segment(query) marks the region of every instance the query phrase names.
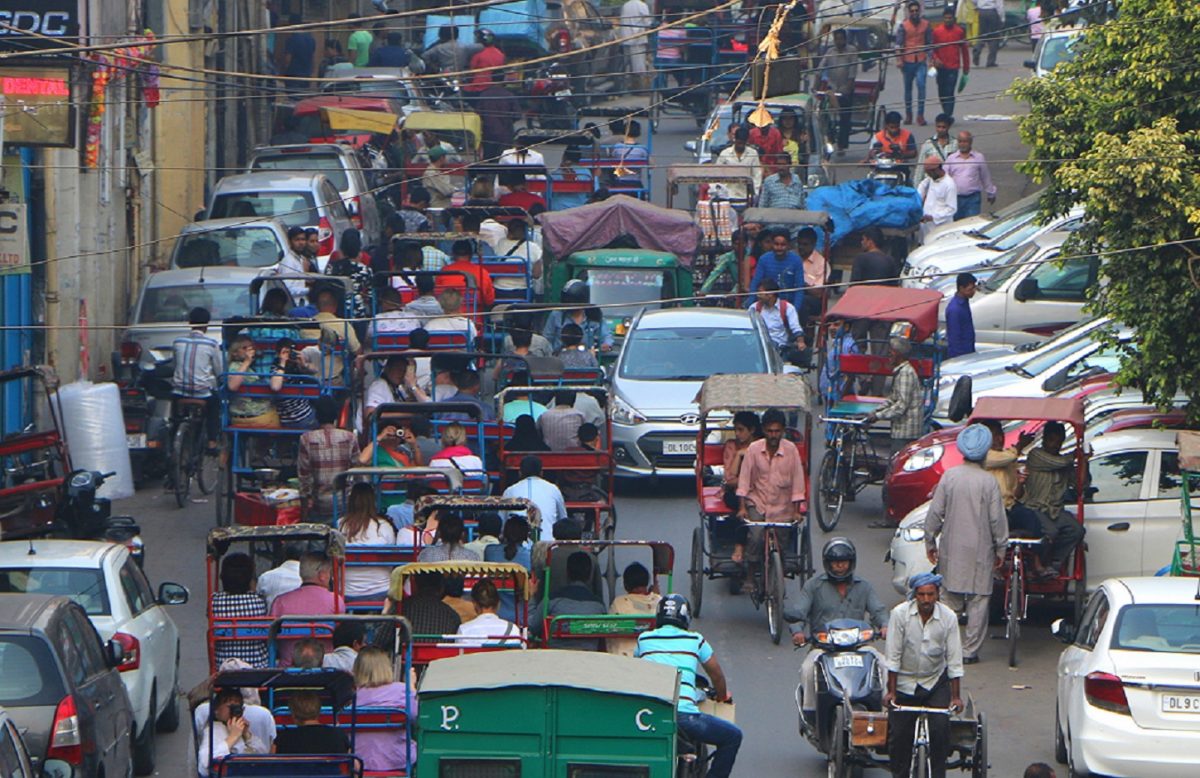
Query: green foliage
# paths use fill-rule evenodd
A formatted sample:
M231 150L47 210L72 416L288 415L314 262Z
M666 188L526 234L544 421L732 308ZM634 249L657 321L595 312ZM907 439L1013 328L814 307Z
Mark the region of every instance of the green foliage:
M1118 382L1142 388L1151 400L1164 406L1178 390L1190 395L1192 420L1200 422L1200 101L1200 3L1195 0L1123 0L1119 19L1086 29L1077 59L1061 65L1047 78L1024 80L1013 86L1013 94L1030 103L1030 113L1019 122L1022 139L1030 146L1030 158L1018 168L1047 187L1041 201L1044 216L1063 214L1076 204L1084 205L1088 225L1073 235L1064 249L1068 254L1105 253L1101 285L1089 304L1092 312L1133 327L1136 343L1125 351Z

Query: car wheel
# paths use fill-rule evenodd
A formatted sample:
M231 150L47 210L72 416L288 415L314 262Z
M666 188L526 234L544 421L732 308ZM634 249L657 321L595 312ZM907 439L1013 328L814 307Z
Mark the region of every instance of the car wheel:
M1056 701L1055 720L1055 734L1054 743L1055 759L1058 764L1067 764L1068 758L1066 743L1059 716L1059 709Z
M176 666L175 672L169 695L169 701L157 719L156 724L159 733L172 733L178 730L180 722L178 691L178 662L179 650L177 645Z
M143 727L140 738L136 734L136 723L133 744L133 754L132 767L135 774L141 776L151 775L155 772L157 743L156 730L153 711L157 710L157 690L152 690L150 707L151 715Z
M1068 774L1069 778L1087 778L1091 774L1085 770L1080 770L1075 761L1073 745L1070 740L1069 735L1069 724L1068 726L1068 734L1066 740L1066 745L1068 768Z

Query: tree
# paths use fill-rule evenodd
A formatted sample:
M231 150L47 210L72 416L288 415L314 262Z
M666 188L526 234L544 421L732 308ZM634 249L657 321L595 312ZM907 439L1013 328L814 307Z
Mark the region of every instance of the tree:
M1123 348L1118 384L1140 387L1150 401L1164 408L1179 391L1189 395L1191 420L1200 421L1200 99L1200 3L1195 0L1123 0L1118 18L1086 28L1074 60L1060 65L1047 78L1019 81L1011 91L1031 106L1018 128L1031 153L1017 168L1047 186L1040 201L1043 218L1064 214L1075 204L1085 207L1085 225L1066 242L1063 255L1102 254L1101 279L1088 304L1090 312L1133 328L1134 342ZM1115 325L1103 337L1117 345Z

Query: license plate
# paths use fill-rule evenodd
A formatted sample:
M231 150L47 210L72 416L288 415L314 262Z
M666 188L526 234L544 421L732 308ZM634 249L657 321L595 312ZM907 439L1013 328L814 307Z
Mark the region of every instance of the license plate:
M666 440L663 444L663 451L664 455L695 455L695 440Z
M1183 713L1200 714L1200 695L1187 695L1165 694L1161 698L1161 708L1163 713Z
M134 449L147 448L147 435L143 433L141 434L126 434L127 448Z
M833 665L836 668L851 667L864 667L864 656L854 653L848 653L846 654L835 654L833 657Z

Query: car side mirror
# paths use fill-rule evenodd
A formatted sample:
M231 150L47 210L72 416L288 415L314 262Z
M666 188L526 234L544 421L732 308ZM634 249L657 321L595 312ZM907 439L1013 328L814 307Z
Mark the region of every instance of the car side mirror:
M1037 66L1036 60L1025 60L1023 64L1027 68L1032 70L1036 70L1036 64Z
M73 778L74 774L74 767L69 763L63 760L55 759L49 759L44 762L41 769L41 774L42 778Z
M116 668L123 664L125 657L125 653L121 644L113 640L110 640L105 643L104 650L107 665L111 668Z
M189 593L186 587L176 583L170 582L163 582L159 587L157 599L159 604L166 605L181 605L187 603L189 598Z
M1014 298L1019 302L1024 302L1031 299L1034 299L1040 296L1040 289L1037 280L1032 278L1026 278L1019 282L1014 292Z
M685 150L693 153L697 151L697 144L695 140L691 140L684 143L684 148Z
M1050 628L1053 635L1065 644L1069 644L1074 641L1076 634L1076 628L1074 624L1062 618L1053 621Z

